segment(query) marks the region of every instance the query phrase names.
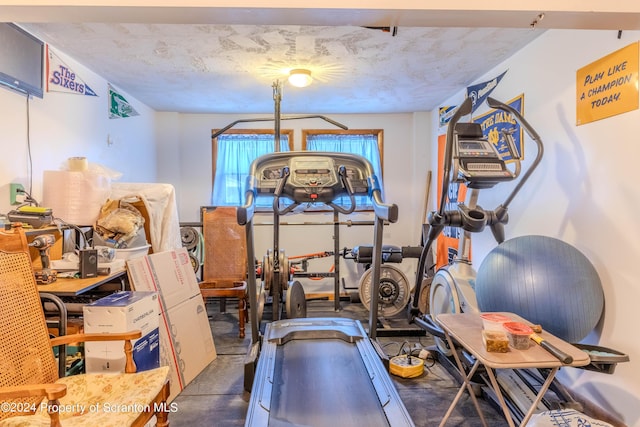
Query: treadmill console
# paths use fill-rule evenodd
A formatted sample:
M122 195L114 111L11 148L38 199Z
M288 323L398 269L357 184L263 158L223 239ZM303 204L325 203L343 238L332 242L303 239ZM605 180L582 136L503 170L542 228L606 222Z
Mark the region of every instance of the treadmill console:
M301 154L297 152L281 152L263 156L256 161L254 176L258 178L257 187L258 194L274 194L283 181L280 195L286 197L297 203L330 203L340 197L349 195L348 185L355 195L367 195L369 188L368 179L370 172L370 165L363 159L357 156L339 153L323 153L317 152Z

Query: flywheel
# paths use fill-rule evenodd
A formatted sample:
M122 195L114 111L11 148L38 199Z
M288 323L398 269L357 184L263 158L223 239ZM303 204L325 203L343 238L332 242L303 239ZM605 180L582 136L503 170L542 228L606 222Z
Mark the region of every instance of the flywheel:
M418 305L420 312L427 314L429 313L430 292L431 284L433 280L433 276L431 277L427 277L423 278L420 290Z
M393 266L387 265L382 265L380 273L380 282L378 296L378 305L380 315L384 317L392 317L403 311L408 303L410 298L410 288L408 279L401 270ZM365 308L369 309L371 298L373 272L371 268L364 273L359 282L359 292L361 301Z

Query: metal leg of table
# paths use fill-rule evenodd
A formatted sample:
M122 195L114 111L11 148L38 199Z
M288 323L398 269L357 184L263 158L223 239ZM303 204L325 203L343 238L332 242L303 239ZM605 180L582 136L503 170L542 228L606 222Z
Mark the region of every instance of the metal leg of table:
M58 310L58 314L59 318L58 323L58 332L61 337L67 334L67 310L66 306L60 298L53 294L41 292L39 295L42 301L49 301L53 303ZM64 377L66 374L66 345L60 345L58 352L58 368L60 377Z
M469 394L484 427L487 427L487 424L472 387L470 381L480 364L480 363L477 359L469 373L464 379L462 384L457 393L453 401L449 407L439 426L439 427L443 427L457 404L463 392L466 388ZM456 351L452 341L448 333L444 333L450 347L459 370L462 376L464 376L464 368Z
M496 378L492 368L485 367L491 383L491 385L497 397L501 407L506 420L510 427L515 427L514 423L512 419L511 414L507 406Z
M560 367L556 367L552 369L538 393L535 400L527 413L523 419L521 426L525 426L533 414L537 406L550 386L554 379L556 374Z
M540 389L528 411L519 426L525 426L535 411L538 405L551 384L559 368L557 367L551 370L544 383ZM509 426L514 427L514 423L512 419L511 414L505 402L495 375L491 368L485 367L491 382L492 387L498 399L503 411L505 417Z

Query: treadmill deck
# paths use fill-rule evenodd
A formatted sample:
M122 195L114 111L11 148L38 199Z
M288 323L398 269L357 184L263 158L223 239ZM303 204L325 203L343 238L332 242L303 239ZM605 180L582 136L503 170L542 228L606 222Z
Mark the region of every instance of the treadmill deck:
M373 427L412 426L412 422L384 366L359 321L342 318L301 318L272 322L267 325L255 377L245 426L369 426Z

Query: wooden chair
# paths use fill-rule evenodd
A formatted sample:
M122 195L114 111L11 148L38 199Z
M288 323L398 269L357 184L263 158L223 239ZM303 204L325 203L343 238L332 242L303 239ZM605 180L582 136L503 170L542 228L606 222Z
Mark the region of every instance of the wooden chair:
M168 426L168 406L166 402L169 395L168 367L135 373L131 340L141 337L141 331L113 334L73 334L50 339L32 267L30 256L27 252L0 252L0 353L0 426L102 426L143 426L156 414L157 426ZM60 378L52 347L75 342L124 340L124 349L127 359L126 373L116 374L85 374Z
M239 319L239 338L245 338L245 324L248 320L247 295L247 267L246 236L244 227L237 224L236 207L203 207L201 213L204 244L203 280L200 284L200 288L203 298L221 298L221 309L224 307L225 299L230 297L238 299Z

